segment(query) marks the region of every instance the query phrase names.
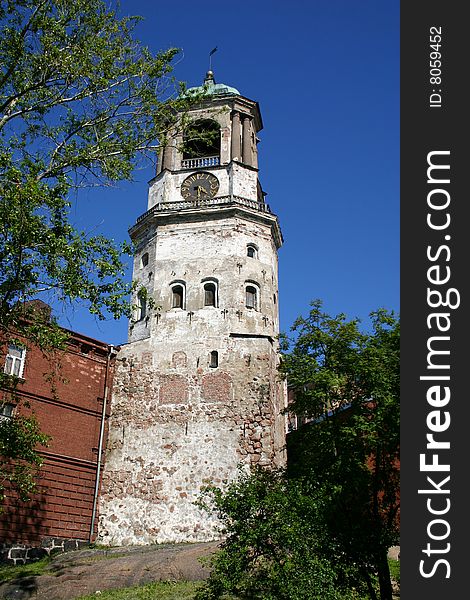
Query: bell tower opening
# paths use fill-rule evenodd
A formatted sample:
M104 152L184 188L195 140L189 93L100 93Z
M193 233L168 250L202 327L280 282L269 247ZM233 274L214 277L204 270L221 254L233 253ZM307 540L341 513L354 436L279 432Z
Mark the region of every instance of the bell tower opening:
M211 119L200 119L189 124L184 131L183 142L183 153L182 168L192 168L200 166L218 165L220 162L220 144L221 140L220 129L220 125L215 121Z

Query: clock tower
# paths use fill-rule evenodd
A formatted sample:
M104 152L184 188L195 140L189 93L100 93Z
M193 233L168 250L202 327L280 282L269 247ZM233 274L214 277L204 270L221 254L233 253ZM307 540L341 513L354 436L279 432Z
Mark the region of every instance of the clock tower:
M135 245L134 276L140 290L135 297L136 312L129 326L129 340L119 351L112 395L108 445L100 501L99 542L106 544L145 544L159 542L203 541L217 537L212 519L194 504L202 486L210 482L220 486L237 476L238 467L281 465L285 462L285 392L277 372L279 323L277 252L283 241L277 218L270 210L258 178L257 142L262 123L258 103L243 96L235 88L215 82L213 73L208 71L202 88L192 88L186 93L205 92L168 139L159 156L156 176L150 181L147 210L129 231Z

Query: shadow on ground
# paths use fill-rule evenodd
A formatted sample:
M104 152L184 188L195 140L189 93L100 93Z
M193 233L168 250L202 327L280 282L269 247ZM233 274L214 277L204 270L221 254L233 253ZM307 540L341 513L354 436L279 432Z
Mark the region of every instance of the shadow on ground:
M91 549L75 551L56 556L48 566L44 574L37 576L28 576L9 581L0 585L0 598L22 600L33 598L40 600L72 600L84 595L106 590L134 586L156 581L198 581L207 578L209 570L198 561L200 557L208 556L216 550L217 542L188 544L173 544L105 549Z

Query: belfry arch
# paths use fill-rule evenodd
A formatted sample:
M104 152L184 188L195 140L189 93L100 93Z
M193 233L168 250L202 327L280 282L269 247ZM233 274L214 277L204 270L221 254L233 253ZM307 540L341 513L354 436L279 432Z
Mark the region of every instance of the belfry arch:
M213 164L219 164L220 160L220 144L221 140L220 127L219 123L212 119L198 119L188 124L183 134L183 167L184 161L189 159L210 158L216 159Z

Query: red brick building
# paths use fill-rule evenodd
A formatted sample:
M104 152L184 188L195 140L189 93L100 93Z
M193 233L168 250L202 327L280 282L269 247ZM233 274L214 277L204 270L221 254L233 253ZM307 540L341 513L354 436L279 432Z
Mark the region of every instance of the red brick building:
M1 368L7 373L21 377L16 400L7 390L0 390L0 415L4 420L18 410L26 413L34 411L42 432L51 436L49 447L39 449L44 460L38 485L38 492L29 503L18 502L14 493L9 493L0 516L0 545L4 559L12 558L10 548L15 545L51 547L73 547L77 541L87 542L94 539L97 523L97 502L102 464L106 440L113 369L116 352L112 346L68 330L69 338L66 350L55 353L53 357L44 355L36 346L23 348L7 341L0 347ZM21 556L18 548L16 556Z

